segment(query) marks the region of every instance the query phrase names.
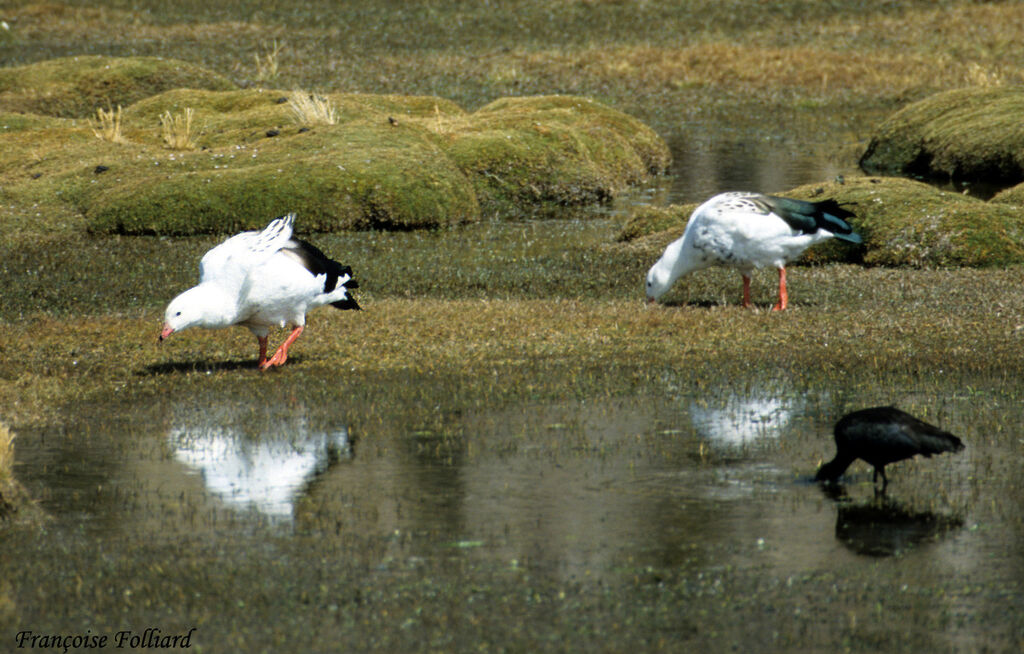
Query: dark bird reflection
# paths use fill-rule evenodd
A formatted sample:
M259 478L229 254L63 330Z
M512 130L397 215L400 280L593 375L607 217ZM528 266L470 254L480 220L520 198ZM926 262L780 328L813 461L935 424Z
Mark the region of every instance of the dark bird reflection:
M846 547L857 554L874 557L887 557L905 552L921 544L938 541L948 532L963 526L962 517L942 515L931 511L916 511L888 498L882 493L870 501L862 504L838 503L835 531L836 538ZM824 490L826 494L835 500L836 490Z

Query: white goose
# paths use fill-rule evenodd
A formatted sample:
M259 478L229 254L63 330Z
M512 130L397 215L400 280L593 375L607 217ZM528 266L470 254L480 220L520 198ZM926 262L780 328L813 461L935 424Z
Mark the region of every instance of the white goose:
M754 269L771 265L779 269L779 299L773 310L784 310L788 304L785 264L798 256L809 246L834 236L853 243L861 243L861 238L844 219L854 216L852 212L843 208L834 199L812 202L748 192L730 192L716 195L698 207L691 216L682 237L668 245L662 256L649 270L646 279L646 294L649 302L653 302L662 296L678 278L691 272L714 266L738 267L743 279L743 307L750 307L750 276Z
M199 284L185 291L172 300L165 312L165 320L159 339L163 341L173 333L189 327L221 328L236 325L247 326L257 338L259 345L259 368L264 369L285 364L288 350L304 329L306 311L327 304L340 309L360 309L359 304L347 293L358 286L351 274L351 268L330 259L320 250L306 241L292 236L295 213L274 219L262 232L244 232L229 238L206 253L201 260ZM269 329L274 326L283 327L289 323L293 325L291 333L270 359L266 358Z

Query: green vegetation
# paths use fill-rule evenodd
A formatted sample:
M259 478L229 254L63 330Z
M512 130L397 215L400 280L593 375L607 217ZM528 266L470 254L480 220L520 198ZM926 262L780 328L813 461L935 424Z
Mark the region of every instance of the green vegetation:
M991 185L1011 185L1024 181L1024 123L1020 120L1024 112L1024 87L1000 86L958 89L933 95L903 108L879 125L860 162L863 169L872 173L908 175L947 180L981 182Z
M68 118L93 116L97 110L131 103L164 91L176 88L227 90L236 86L226 78L205 68L181 60L152 57L113 57L93 55L83 55L44 61L26 65L0 69L0 106L6 111Z
M998 193L990 199L994 203L1006 203L1016 205L1024 205L1024 183L1010 187Z
M328 94L319 99L322 117L311 115L317 103L311 101L303 114L285 92L269 90L220 91L176 89L148 97L113 113L98 109L95 123L33 121L14 113L2 137L6 146L0 153L0 176L12 197L43 204L65 203L82 216L90 232L177 235L232 232L262 227L270 217L292 211L301 214L304 228L323 231L375 228L405 229L474 221L483 217L516 217L607 200L668 167L668 148L654 132L635 119L584 98L561 96L501 100L469 114L447 100L429 97ZM107 58L118 70L132 67L122 61Z

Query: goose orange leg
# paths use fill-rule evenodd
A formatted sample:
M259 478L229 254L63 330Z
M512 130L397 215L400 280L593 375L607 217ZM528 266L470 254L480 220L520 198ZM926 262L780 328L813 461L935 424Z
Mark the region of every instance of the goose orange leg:
M788 293L786 283L786 270L784 266L779 267L779 299L777 304L773 306L773 311L781 311L786 309L788 305Z
M287 352L290 345L299 337L305 328L302 326L296 326L270 359L263 362L259 367L264 370L274 366L279 366L284 364L287 360Z
M745 274L742 274L743 284L743 307L747 308L751 308L750 285L751 281L750 277Z

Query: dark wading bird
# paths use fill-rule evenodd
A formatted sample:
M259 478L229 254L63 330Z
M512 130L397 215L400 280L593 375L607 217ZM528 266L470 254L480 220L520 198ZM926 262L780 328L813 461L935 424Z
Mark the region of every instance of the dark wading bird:
M959 438L894 407L875 407L855 411L844 416L835 424L834 433L837 450L836 457L821 466L816 475L815 480L835 482L855 459L862 459L874 467L873 481L877 483L878 475L882 477L884 491L888 483L884 468L888 464L920 454L926 457L945 452L958 452L966 447Z
M221 328L236 325L248 327L257 338L259 346L258 367L263 370L286 363L289 348L304 329L306 311L327 304L343 310L361 308L348 291L358 287L350 268L332 260L310 243L292 236L295 213L274 219L262 232L244 232L229 238L206 253L201 260L199 284L185 291L172 300L165 313L165 320L159 339L163 341L173 333L189 327ZM290 323L293 327L291 333L269 360L266 355L270 327L284 327Z
M691 272L714 266L734 267L740 271L743 281L743 307L750 307L750 277L754 269L773 265L779 272L779 299L773 310L784 310L788 305L785 265L813 244L834 237L853 243L861 243L861 238L845 220L855 215L831 199L818 202L810 202L775 196L744 192L730 192L714 196L696 209L691 216L682 237L668 245L662 256L650 269L646 278L646 294L649 302L654 302L666 292L677 279Z

